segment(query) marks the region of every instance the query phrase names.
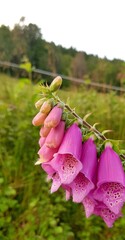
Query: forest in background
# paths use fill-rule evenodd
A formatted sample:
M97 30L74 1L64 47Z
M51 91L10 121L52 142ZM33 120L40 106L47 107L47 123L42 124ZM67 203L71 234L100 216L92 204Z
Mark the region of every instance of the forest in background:
M36 24L31 23L27 25L25 23L25 19L26 18L22 17L19 23L15 25L13 29L11 29L7 26L3 25L0 28L0 61L9 61L14 63L19 64L28 60L30 61L33 67L49 71L54 73L58 73L78 78L83 79L89 82L96 82L123 87L125 86L125 62L119 59L109 60L106 58L100 58L91 54L90 55L83 51L78 51L72 47L68 49L60 45L56 46L53 42L48 42L43 38L41 30ZM83 48L84 50L84 43Z

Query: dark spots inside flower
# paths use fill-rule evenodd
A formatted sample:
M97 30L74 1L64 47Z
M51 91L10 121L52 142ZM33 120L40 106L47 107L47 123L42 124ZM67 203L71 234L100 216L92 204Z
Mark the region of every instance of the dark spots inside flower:
M74 181L75 189L75 191L79 191L79 190L84 191L87 190L85 189L87 185L89 182L89 180L83 175L85 174L80 173L79 174Z
M113 219L115 219L115 216L112 212L111 217Z
M111 210L116 214L119 212L124 202L125 198L125 190L124 185L123 187L120 183L116 183L110 182L112 183L106 183L102 184L101 189L103 193L103 199L105 200L103 200L107 207Z
M75 202L81 202L87 195L93 187L93 184L87 179L83 173L79 173L71 185L72 190L73 200Z
M73 181L80 171L82 167L82 165L80 161L75 158L72 154L65 154L60 156L60 160L58 170L59 175L61 179L61 182L64 184L69 184Z
M77 162L77 160L71 155L67 154L66 156L65 154L65 159L62 166L62 170L64 174L74 174Z

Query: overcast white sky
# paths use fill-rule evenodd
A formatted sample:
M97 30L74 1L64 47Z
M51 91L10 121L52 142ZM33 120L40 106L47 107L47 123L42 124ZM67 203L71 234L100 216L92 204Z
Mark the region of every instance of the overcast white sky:
M27 17L25 23L29 23L29 22L37 24L41 29L44 39L48 41L52 41L65 47L73 47L79 50L86 51L84 52L95 54L101 57L105 56L110 59L117 58L125 60L125 0L34 0L0 0L0 25L4 24L12 27L15 23L19 22L19 19L23 16Z

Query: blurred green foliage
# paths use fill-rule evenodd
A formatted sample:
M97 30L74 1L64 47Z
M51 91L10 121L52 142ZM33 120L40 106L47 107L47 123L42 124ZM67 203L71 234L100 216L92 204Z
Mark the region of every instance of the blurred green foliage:
M32 85L30 81L15 80L4 75L0 75L0 113L0 199L0 240L84 240L88 240L92 239L97 240L125 240L125 218L121 218L117 220L112 229L108 229L100 218L93 216L88 219L85 218L83 207L79 204L75 204L70 201L66 203L62 189L52 195L49 193L50 183L46 183L46 176L39 166L34 166L34 162L36 161L38 148L39 128L34 128L31 123L33 117L37 111L34 106L35 101L39 98L38 92L40 87ZM94 112L90 118L90 123L100 122L100 130L109 129L115 130L109 136L116 139L124 139L125 133L125 103L124 96L120 97L115 95L115 93L105 94L101 94L91 89L87 90L81 86L78 90L75 86L71 89L61 90L59 94L62 99L66 101L69 96L69 102L72 107L76 107L76 111L83 117L87 112Z

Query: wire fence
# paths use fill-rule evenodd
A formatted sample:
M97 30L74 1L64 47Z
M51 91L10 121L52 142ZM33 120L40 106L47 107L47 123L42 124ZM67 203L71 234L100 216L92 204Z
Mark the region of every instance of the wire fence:
M51 72L40 69L34 69L33 67L32 72L33 73L37 73L43 75L55 77L59 75L60 76L65 80L73 82L80 84L85 84L85 85L94 87L99 88L115 91L118 91L122 93L122 92L124 93L125 92L125 88L116 86L112 86L107 84L103 84L98 82L86 82L86 80L73 77L70 77L62 74L56 73ZM0 61L0 65L3 66L19 69L20 69L20 70L24 68L22 68L17 64L9 62L6 62ZM26 70L25 68L24 70Z

